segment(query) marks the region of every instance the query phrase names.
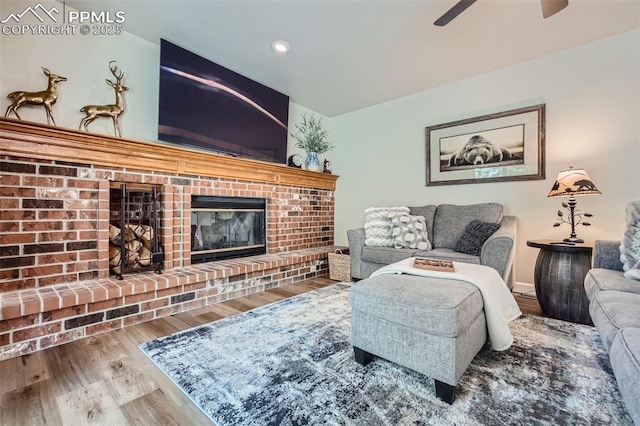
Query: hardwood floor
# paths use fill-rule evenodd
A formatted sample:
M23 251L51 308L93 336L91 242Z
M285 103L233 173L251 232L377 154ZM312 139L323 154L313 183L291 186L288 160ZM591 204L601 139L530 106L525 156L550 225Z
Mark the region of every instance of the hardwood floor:
M523 296L517 293L514 293L514 297L520 309L523 314L534 315L544 317L548 317L543 312L539 304L537 299L532 297Z
M310 280L152 321L52 348L32 354L0 362L0 425L74 425L93 424L116 425L188 425L211 424L208 418L138 348L139 344L189 328L335 283L326 276ZM523 314L543 315L536 300L515 296Z

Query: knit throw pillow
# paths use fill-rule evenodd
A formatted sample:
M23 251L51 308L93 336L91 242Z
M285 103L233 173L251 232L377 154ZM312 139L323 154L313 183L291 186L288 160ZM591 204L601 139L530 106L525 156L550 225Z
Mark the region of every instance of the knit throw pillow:
M455 251L477 256L480 256L482 247L486 240L500 228L500 223L495 223L485 222L477 220L474 220L468 224L463 234L457 242L454 248Z
M394 216L392 219L392 223L393 227L392 232L395 241L394 244L395 248L406 248L422 250L431 250L431 244L428 238L426 220L423 216L403 215Z
M409 214L409 207L370 207L365 210L365 245L375 247L393 247L395 240L392 234L392 218L400 214Z
M632 201L626 207L626 223L627 227L622 240L620 247L621 254L620 259L623 265L623 271L629 271L640 259L640 201Z

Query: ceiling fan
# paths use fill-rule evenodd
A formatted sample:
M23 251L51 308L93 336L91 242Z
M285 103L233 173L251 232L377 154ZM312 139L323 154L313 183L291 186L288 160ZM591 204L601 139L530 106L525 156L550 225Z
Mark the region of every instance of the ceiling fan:
M434 22L434 25L439 26L445 26L474 3L478 0L461 0ZM543 18L547 18L564 9L568 4L568 0L540 0L541 2Z

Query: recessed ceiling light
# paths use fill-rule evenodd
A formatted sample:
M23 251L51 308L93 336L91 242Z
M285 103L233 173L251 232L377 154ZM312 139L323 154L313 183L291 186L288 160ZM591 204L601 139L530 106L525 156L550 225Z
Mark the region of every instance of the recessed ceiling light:
M272 48L275 52L280 54L284 54L288 53L291 48L290 44L286 41L282 40L277 40L272 43Z

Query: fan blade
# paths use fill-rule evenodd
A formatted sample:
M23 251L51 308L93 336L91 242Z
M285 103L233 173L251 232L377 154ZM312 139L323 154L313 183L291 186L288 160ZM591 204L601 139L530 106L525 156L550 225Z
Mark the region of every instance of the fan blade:
M434 22L434 25L439 26L444 26L460 14L478 0L461 0Z
M543 18L547 18L553 15L568 6L568 0L541 0Z

